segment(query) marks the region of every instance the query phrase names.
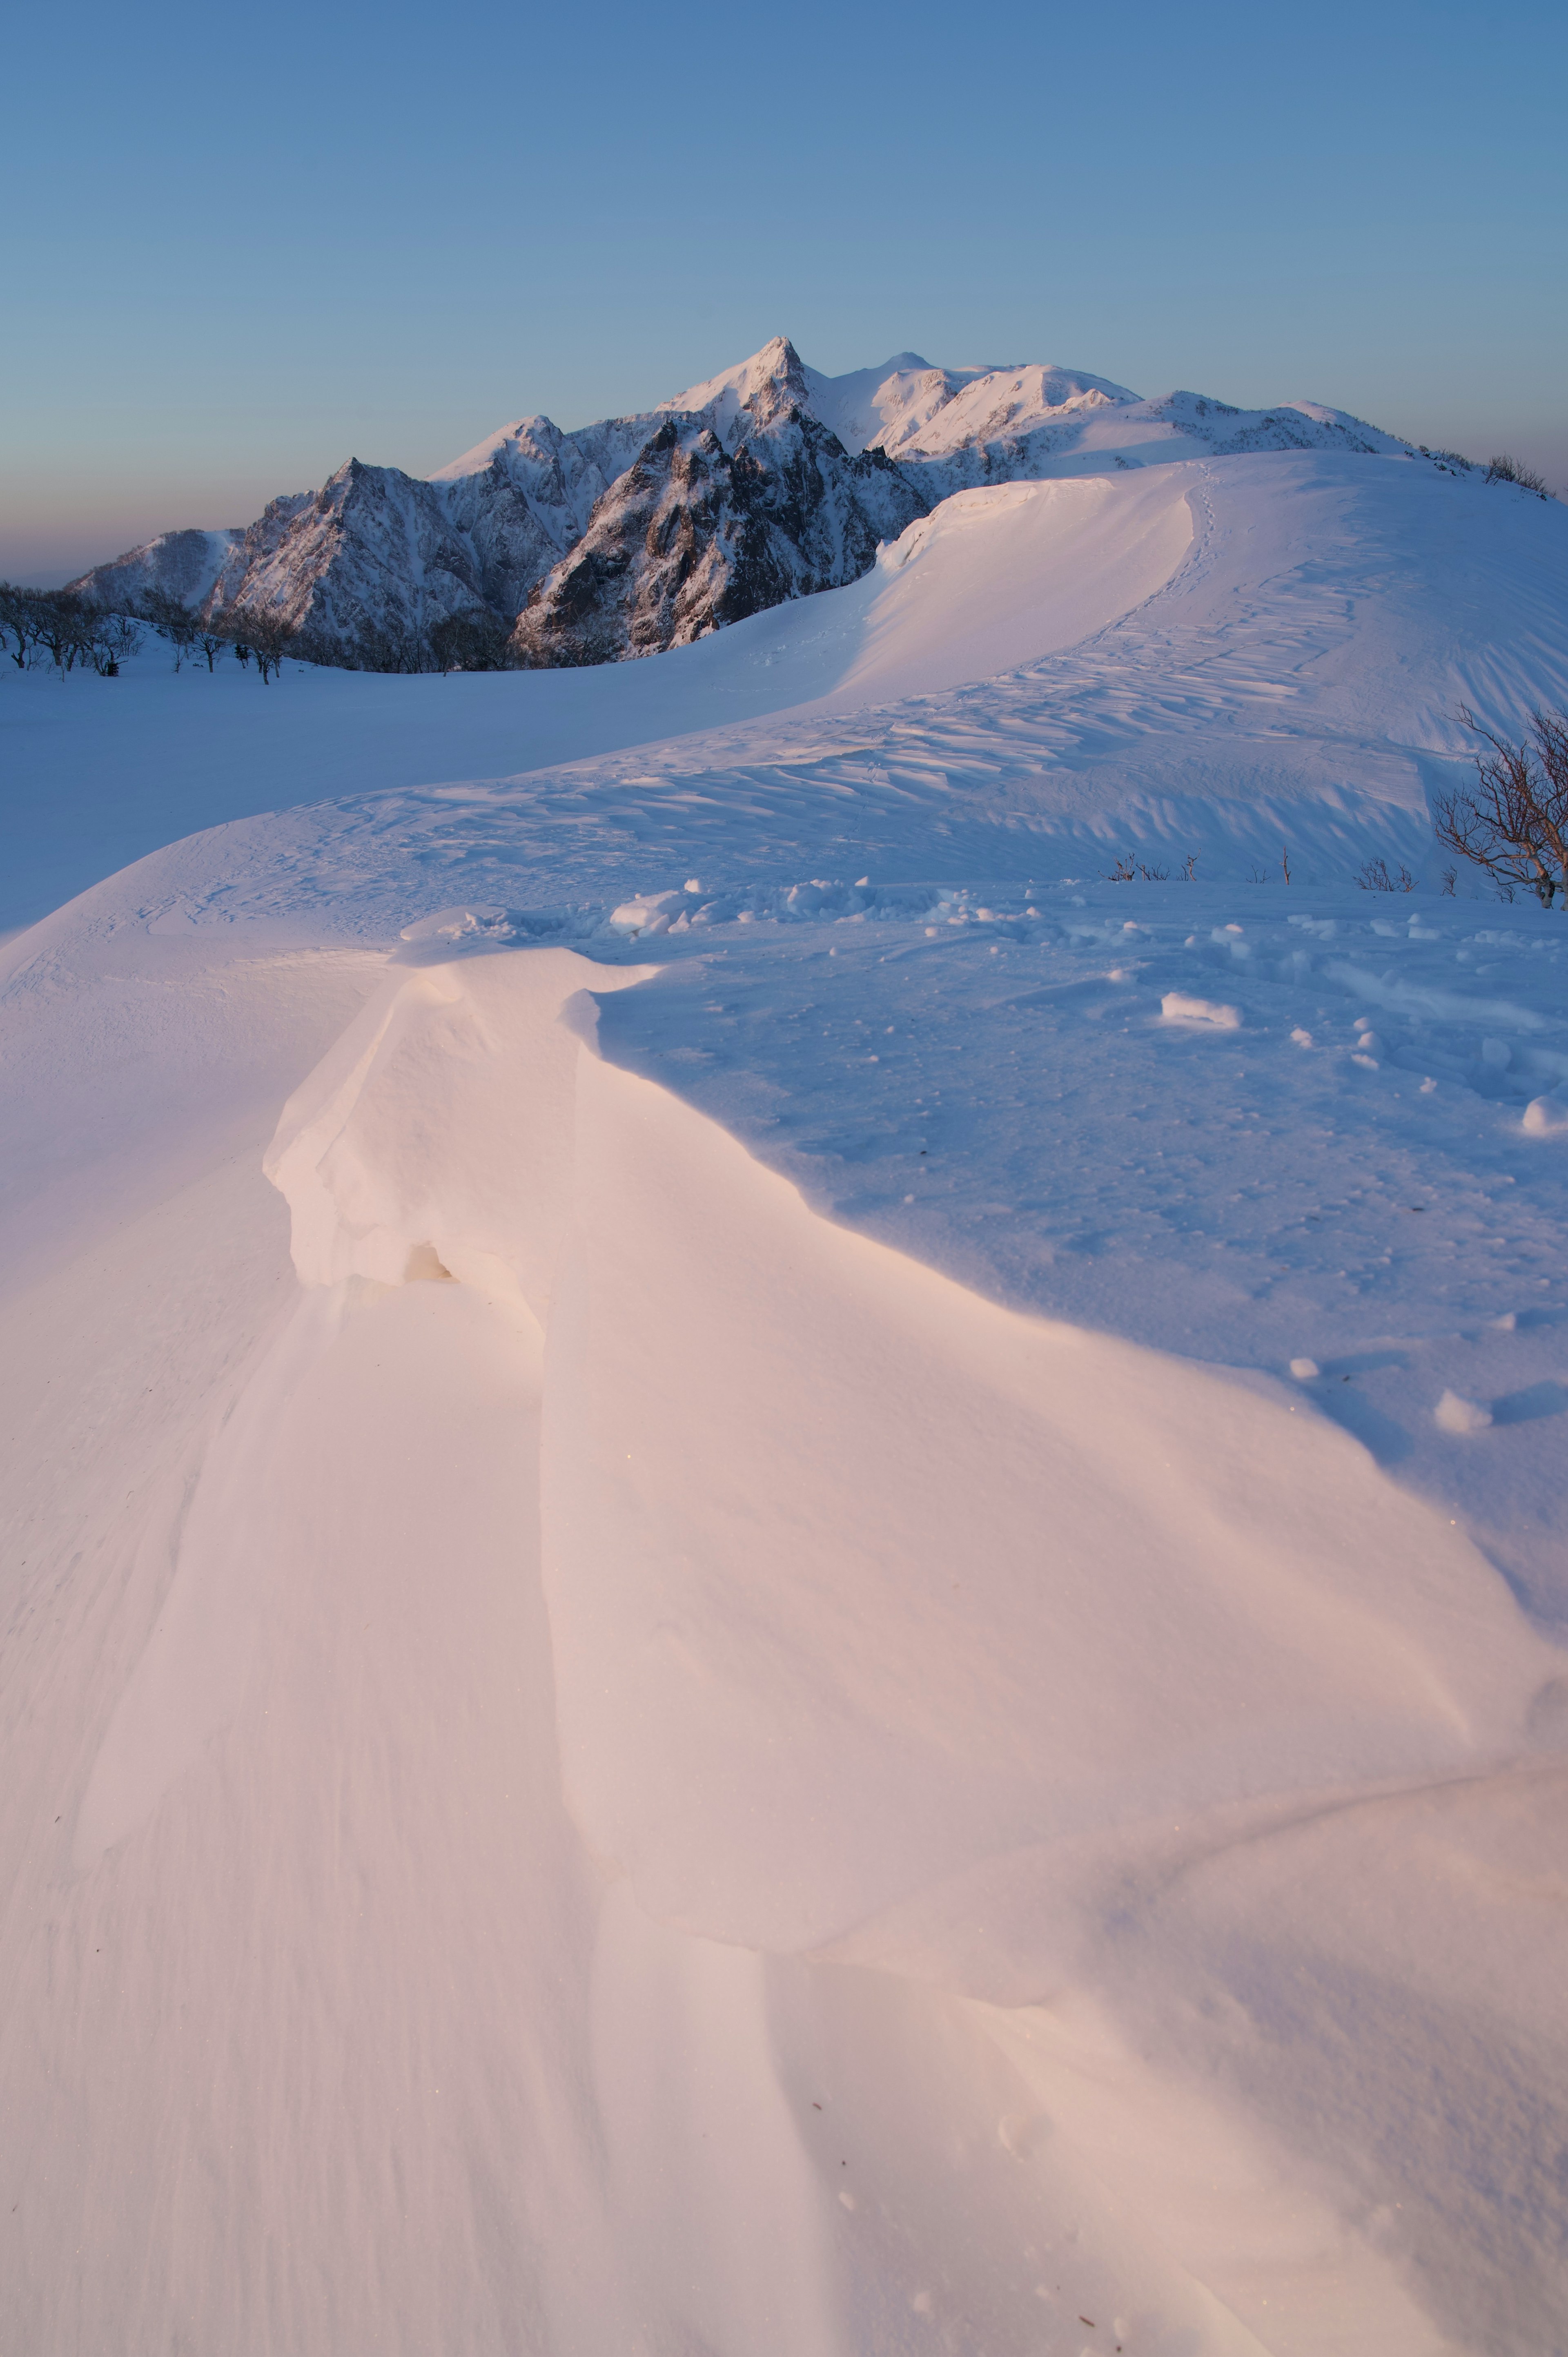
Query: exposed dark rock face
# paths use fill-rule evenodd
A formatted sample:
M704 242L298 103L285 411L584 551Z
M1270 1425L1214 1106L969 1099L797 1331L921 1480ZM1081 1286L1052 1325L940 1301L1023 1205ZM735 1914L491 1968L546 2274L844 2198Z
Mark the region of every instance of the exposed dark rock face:
M647 443L633 465L596 505L584 537L532 593L512 636L514 657L526 665L594 663L660 651L786 601L856 579L870 567L879 542L896 537L928 504L880 452L852 458L831 433L792 404L772 409L730 451L711 425L673 414Z

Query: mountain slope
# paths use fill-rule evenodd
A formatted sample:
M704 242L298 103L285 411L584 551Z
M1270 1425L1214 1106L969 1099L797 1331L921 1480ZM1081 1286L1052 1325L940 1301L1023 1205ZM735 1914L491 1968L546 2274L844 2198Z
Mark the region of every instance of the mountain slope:
M315 659L366 669L429 668L433 632L452 617L514 627L510 658L530 666L608 662L678 645L765 608L857 579L910 521L960 490L1063 475L1104 473L1191 456L1307 448L1408 456L1408 446L1342 412L1303 402L1250 413L1183 391L1148 401L1112 381L1052 365L936 369L914 352L833 378L806 366L787 339L775 338L752 357L649 411L564 432L542 415L514 420L426 480L352 458L317 492L285 495L246 529L170 532L83 576L73 587L113 605L134 607L156 588L212 616L259 608L284 619Z
M734 445L728 448L716 425L671 413L627 473L598 500L583 540L534 593L512 636L514 654L526 665L601 662L682 645L789 599L853 583L871 568L880 544L894 540L928 507L922 496L879 450L851 457L832 434L797 404L787 379L764 381L731 410L722 395L703 415L721 419Z

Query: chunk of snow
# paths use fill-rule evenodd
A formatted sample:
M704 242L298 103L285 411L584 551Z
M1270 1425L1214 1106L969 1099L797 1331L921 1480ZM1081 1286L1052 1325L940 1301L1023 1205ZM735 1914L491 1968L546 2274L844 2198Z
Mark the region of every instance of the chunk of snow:
M1444 1389L1434 1412L1434 1420L1440 1428L1451 1434L1468 1435L1486 1429L1492 1425L1493 1417L1490 1408L1466 1399L1448 1389Z
M485 935L494 937L510 934L504 908L469 908L461 906L439 911L415 921L402 930L400 940L413 944L440 941L456 942Z
M1179 992L1165 994L1162 1000L1162 1014L1165 1020L1201 1023L1230 1028L1241 1028L1242 1018L1240 1009L1232 1005L1211 1001Z

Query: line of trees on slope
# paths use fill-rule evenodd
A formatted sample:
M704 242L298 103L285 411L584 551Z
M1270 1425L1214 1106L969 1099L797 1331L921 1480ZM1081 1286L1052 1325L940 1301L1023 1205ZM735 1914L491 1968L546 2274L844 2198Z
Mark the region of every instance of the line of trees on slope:
M73 592L36 590L0 581L0 641L18 669L51 666L63 675L75 668L90 669L101 676L116 676L122 662L139 648L144 635L136 619L94 604Z
M397 619L386 623L365 622L352 639L292 626L274 610L239 606L204 619L166 592L153 591L139 600L136 614L172 645L176 669L188 657L205 658L210 670L226 647L232 646L242 663L253 657L263 679L273 673L285 656L320 666L384 673L430 673L511 668L509 625L499 616L482 608L445 617L424 633Z
M293 627L274 610L238 606L207 617L162 588L149 591L122 611L68 590L42 590L0 581L0 641L17 669L53 668L62 675L79 667L113 678L125 659L139 649L149 628L171 648L177 672L188 661L205 662L209 673L230 651L265 683L276 676L285 656L317 665L388 673L429 673L510 668L510 630L503 619L483 608L446 617L423 634L406 624L365 624L350 640Z

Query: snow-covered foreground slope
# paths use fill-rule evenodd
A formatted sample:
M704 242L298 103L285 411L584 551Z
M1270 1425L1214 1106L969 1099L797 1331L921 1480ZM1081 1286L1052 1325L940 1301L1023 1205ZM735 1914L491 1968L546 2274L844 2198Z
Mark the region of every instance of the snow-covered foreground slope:
M1 709L80 830L117 786L151 836L174 780L294 803L154 851L7 945L0 996L5 1792L0 1806L0 2307L7 2346L42 2352L974 2352L1536 2357L1568 2331L1562 1818L1568 1753L1568 1524L1559 1469L1568 1386L1568 926L1539 909L1354 891L1344 875L1371 847L1423 863L1421 783L1452 771L1455 693L1500 716L1563 690L1563 549L1552 513L1368 460L1288 457L1195 467L967 495L919 527L865 583L617 673L474 681L157 678L5 685ZM1197 883L1102 882L1115 852L1199 854Z

